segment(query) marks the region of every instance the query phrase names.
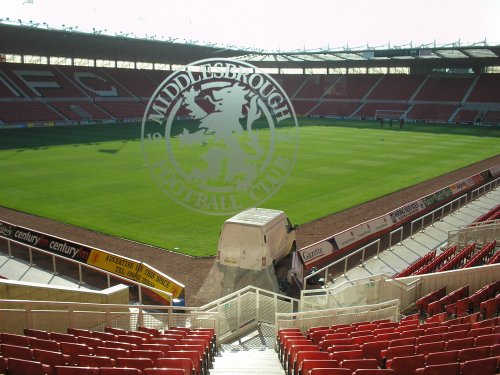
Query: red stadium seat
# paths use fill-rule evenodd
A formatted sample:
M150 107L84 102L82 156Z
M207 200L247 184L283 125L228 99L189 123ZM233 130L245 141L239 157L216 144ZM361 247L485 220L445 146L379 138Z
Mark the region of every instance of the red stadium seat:
M142 375L187 375L184 369L166 368L147 368L149 369L145 369L142 373Z
M163 358L165 355L163 351L155 350L131 350L130 353L131 358L149 358L153 360L154 361L159 358Z
M472 337L466 337L468 338L455 339L449 340L445 345L445 350L454 350L459 349L457 350L473 347L474 345L474 338Z
M405 375L412 374L419 368L425 367L425 355L414 355L412 356L404 356L396 357L391 361L390 366L395 372L395 375Z
M99 373L99 368L97 367L88 367L68 366L56 366L55 369L55 375L98 375Z
M94 350L93 350L84 344L61 342L60 347L62 353L70 355L72 358L72 363L77 363L77 356L80 355L90 355L94 354Z
M30 345L32 349L38 349L54 351L60 351L60 345L58 342L50 340L35 338L31 338L30 341Z
M355 371L354 371L352 375L394 375L395 373L396 372L392 369L359 369Z
M102 356L109 357L114 359L119 358L125 358L130 357L130 351L122 348L113 348L103 347L100 347L96 348L96 355L98 356Z
M105 332L93 331L91 336L102 340L103 341L116 341L116 335L112 333L108 332Z
M34 359L33 354L33 350L27 347L22 346L10 345L6 344L2 344L0 345L2 356L6 358L14 358L32 361Z
M490 356L491 349L490 346L477 346L479 347L468 348L460 350L458 360L460 362L465 362L471 360L486 358Z
M113 327L105 327L104 330L106 332L113 333L111 334L118 335L127 335L127 330L119 328Z
M77 343L77 339L76 336L69 334L65 333L51 332L50 335L50 339L56 341L60 343L64 342L71 343Z
M138 369L142 371L146 368L153 368L155 362L152 360L148 358L117 358L116 361L116 366L119 367L125 367L134 368Z
M193 362L190 358L178 358L170 357L168 358L163 358L157 359L155 364L157 368L176 368L183 369L187 375L191 375L195 368Z
M352 373L353 372L349 369L337 368L314 368L307 373L310 375L351 375Z
M74 328L67 328L67 333L78 337L92 337L92 332L88 330L84 329Z
M27 336L45 340L50 340L50 333L44 330L32 329L25 328L24 331L24 335Z
M334 368L339 367L339 361L330 359L305 359L301 364L299 371L300 374L308 374L311 369L316 368Z
M82 367L90 367L94 366L99 367L114 367L115 363L116 363L115 359L109 357L103 356L97 356L79 355L77 358L77 364Z
M43 366L40 362L21 359L15 358L8 358L8 375L45 375L50 372L50 366Z
M13 345L17 346L30 347L30 337L22 335L6 333L1 333L0 335L0 339L1 343L6 344Z
M416 354L423 354L427 356L429 354L435 352L440 352L444 351L445 347L445 342L443 341L440 341L436 342L424 343L416 346Z
M481 335L479 336L474 339L474 346L480 346L500 344L500 333L493 333L495 334Z
M202 364L200 360L199 353L196 351L176 351L172 350L168 354L170 358L187 358L192 360L196 375L201 375L203 369Z
M459 350L448 350L450 351L435 352L429 353L429 354L426 359L426 365L435 365L448 363L457 362L458 360Z
M119 367L101 367L99 370L99 375L140 375L142 374L141 370L135 368Z
M347 368L352 370L353 371L357 369L377 369L378 367L378 361L375 359L346 359L341 362L340 365L341 368Z
M363 351L361 350L350 350L346 351L339 351L330 353L330 358L333 359L337 360L340 362L347 359L362 359L363 357Z
M298 374L298 370L302 367L302 362L307 359L308 360L321 360L319 359L325 360L330 359L330 357L329 353L325 352L317 351L301 351L297 353L297 354L293 370L294 375Z
M447 364L427 365L426 367L417 369L414 375L460 375L461 368L459 363L445 363Z
M462 364L461 371L461 375L477 375L496 374L498 358L487 358L468 361Z
M71 356L58 352L44 350L38 349L34 349L33 352L34 356L34 360L42 363L53 366L64 366L73 364Z

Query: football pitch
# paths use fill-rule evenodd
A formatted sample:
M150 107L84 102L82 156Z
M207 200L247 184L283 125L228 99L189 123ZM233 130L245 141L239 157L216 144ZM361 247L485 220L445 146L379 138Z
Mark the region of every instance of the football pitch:
M196 256L216 255L218 237L222 223L228 216L204 215L188 209L175 202L160 189L153 179L143 157L139 124L125 124L15 129L0 130L0 206L6 207L124 238ZM351 207L499 154L500 150L500 129L452 125L406 124L402 130L396 124L392 129L386 124L382 129L377 122L362 122L328 119L300 119L299 144L296 162L290 175L280 190L264 203L264 207L285 210L294 223L302 224ZM293 145L280 145L289 149L293 155ZM106 249L105 242L99 247Z

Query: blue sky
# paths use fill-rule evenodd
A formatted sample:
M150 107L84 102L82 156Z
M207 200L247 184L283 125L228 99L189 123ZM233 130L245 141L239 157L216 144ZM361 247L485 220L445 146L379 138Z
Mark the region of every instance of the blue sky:
M176 38L182 42L186 40L202 44L215 43L222 46L232 45L269 50L285 51L331 47L358 47L390 45L394 46L412 43L416 45L431 43L446 44L460 41L466 45L486 39L489 45L500 44L500 0L451 0L313 0L307 1L285 0L254 0L250 1L224 0L180 0L176 1L158 0L125 1L118 0L1 0L0 17L26 21L46 22L53 27L78 26L80 30L91 31L93 27L113 35L120 32L133 33L140 37L151 35Z

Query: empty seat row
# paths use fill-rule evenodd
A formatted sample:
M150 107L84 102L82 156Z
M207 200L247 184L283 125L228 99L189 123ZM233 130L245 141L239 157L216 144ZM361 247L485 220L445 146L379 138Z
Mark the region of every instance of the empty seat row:
M13 358L9 358L6 362L3 358L0 358L0 373L11 375L48 375L52 374L57 375L191 375L191 373L182 368L156 367L150 367L142 369L127 367L99 367L91 366L87 367L67 366L55 366L52 370L48 370L44 365L39 362Z

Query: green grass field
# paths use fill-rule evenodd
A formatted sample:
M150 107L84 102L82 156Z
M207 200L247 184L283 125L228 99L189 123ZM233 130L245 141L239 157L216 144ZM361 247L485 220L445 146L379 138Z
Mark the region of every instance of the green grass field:
M179 205L162 192L153 180L148 168L144 166L140 136L140 125L97 125L89 126L0 130L0 205L22 211L125 238L197 256L215 255L220 227L227 217L198 214ZM500 150L500 129L463 127L454 125L405 124L405 129L385 127L381 129L377 123L318 119L301 119L298 157L290 177L280 190L262 206L286 211L293 222L301 224L373 199L499 154ZM104 242L100 248L107 249Z

